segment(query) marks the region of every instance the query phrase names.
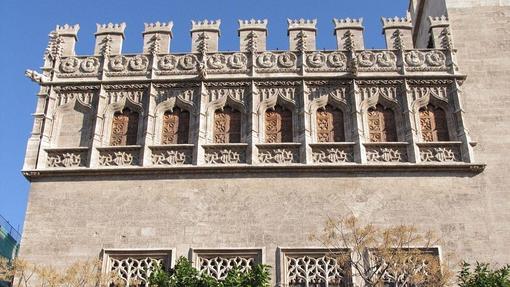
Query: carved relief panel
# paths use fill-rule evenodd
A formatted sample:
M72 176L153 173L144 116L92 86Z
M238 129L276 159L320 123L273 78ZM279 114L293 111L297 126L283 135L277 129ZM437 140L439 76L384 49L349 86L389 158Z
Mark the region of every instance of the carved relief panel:
M176 108L172 111L165 112L163 116L163 120L161 140L161 144L165 145L168 144L187 144L189 137L189 132L190 114L188 111L182 110L180 108Z
M293 142L293 133L292 112L278 105L272 109L268 109L265 114L265 139L266 143L276 143Z
M136 145L137 141L137 137L138 125L139 114L135 111L133 111L129 108L125 108L122 112L116 112L113 117L112 124L110 143L111 146L117 146Z
M345 142L344 122L343 113L340 109L336 109L331 106L332 105L328 105L324 108L318 109L316 114L317 134L317 142Z
M216 110L214 116L214 132L213 130L214 143L241 143L241 112L227 106L222 110Z
M446 114L443 109L429 104L419 110L419 115L421 132L423 141L427 142L448 141L449 139L449 135L447 123Z
M376 106L368 109L368 118L369 136L370 142L394 142L398 141L394 113L391 109L382 107L382 105L378 104Z

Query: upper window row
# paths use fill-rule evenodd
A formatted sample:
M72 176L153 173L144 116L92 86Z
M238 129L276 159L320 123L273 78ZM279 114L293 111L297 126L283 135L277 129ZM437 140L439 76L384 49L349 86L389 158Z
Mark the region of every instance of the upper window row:
M342 110L327 104L326 106L316 111L315 121L316 135L316 141L321 143L346 141L346 116ZM276 105L275 107L266 111L264 117L264 138L266 143L280 143L293 142L293 133L295 125L292 111L280 105ZM368 135L370 142L398 142L396 114L392 109L379 104L368 109L367 117L368 127ZM215 111L213 122L213 142L218 144L229 143L241 143L243 119L241 112L231 107L227 106ZM179 108L175 108L171 111L166 111L162 117L161 144L185 144L190 143L191 117L190 112ZM419 110L419 122L421 133L421 141L426 142L450 141L446 113L442 108L429 104ZM139 113L126 107L121 111L115 113L113 117L110 140L110 145L114 146L133 145L137 144L137 137L139 121Z

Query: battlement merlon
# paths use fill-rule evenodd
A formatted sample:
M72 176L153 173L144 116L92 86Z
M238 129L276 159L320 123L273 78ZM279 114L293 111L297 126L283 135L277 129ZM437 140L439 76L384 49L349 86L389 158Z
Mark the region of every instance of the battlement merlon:
M190 31L192 39L192 52L218 52L218 42L220 35L220 30L221 20L208 20L206 19L202 21L196 21L192 20L192 28Z
M240 51L246 52L266 51L267 33L267 28L268 20L266 19L260 20L252 19L250 20L238 20L239 24L238 34L240 41Z
M381 20L383 27L383 33L385 36L386 44L388 49L398 49L413 48L414 46L412 34L413 26L411 16L409 13L404 17L398 17L388 18L382 17Z
M158 54L163 53L170 53L170 43L173 36L172 32L173 24L172 20L166 23L157 21L159 22L153 23L144 23L143 41L144 41L143 48L143 53L147 54L150 53Z
M337 50L348 50L352 49L357 50L364 50L364 33L363 18L355 19L350 18L342 19L333 18L334 28L334 34L337 40Z
M79 24L73 25L63 24L65 25L57 25L54 32L56 36L60 38L60 43L59 43L61 50L63 56L75 56L75 46L78 39L77 35L80 28Z
M432 39L434 47L438 48L447 49L453 49L453 45L452 40L450 33L450 25L448 17L444 16L437 17L430 17L428 18L430 25L430 32Z
M287 19L288 23L289 50L293 51L298 51L296 50L305 51L316 50L316 35L317 27L316 29L317 20L315 19L310 20L301 18L302 19Z
M95 34L96 40L94 54L97 55L117 55L122 53L122 46L124 38L124 31L126 27L126 23L122 23L118 24L109 23L107 24L96 24L97 30Z

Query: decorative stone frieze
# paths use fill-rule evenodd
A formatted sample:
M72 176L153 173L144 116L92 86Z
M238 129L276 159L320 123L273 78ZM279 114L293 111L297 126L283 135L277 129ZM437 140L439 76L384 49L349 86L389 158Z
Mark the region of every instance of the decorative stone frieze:
M320 144L310 144L312 151L312 158L314 164L337 164L352 163L354 160L354 143L322 143Z
M194 144L173 144L175 145L170 145L150 146L151 154L151 161L152 165L157 166L175 166L188 165L192 163L193 159L193 152Z
M246 144L211 144L203 146L205 151L205 164L239 164L246 163L246 152L248 145Z
M207 55L206 65L207 73L212 74L225 74L248 73L248 56L244 53L234 53L230 54L220 53L215 54L211 54Z
M261 73L298 73L297 59L297 55L292 52L270 52L266 52L256 53L255 63L256 67L256 72Z
M460 162L462 161L461 152L461 142L438 142L436 143L432 142L427 143L417 143L420 151L420 156L421 162L428 163L445 163Z
M84 167L87 165L88 147L82 148L66 148L46 149L47 155L47 168L71 168Z
M192 75L197 74L197 70L198 60L195 54L186 54L176 55L172 54L170 55L161 55L157 60L157 66L156 75L164 76L167 75Z
M280 144L273 143L269 144L257 144L258 152L258 162L261 164L288 164L299 163L299 150L301 144L297 143L282 143Z
M129 56L117 55L115 56L108 56L108 72L105 74L110 77L138 76L148 76L149 58L145 55L141 55Z
M313 73L314 72L347 72L349 67L348 56L345 52L341 51L315 51L313 52L306 52L306 66L305 71Z
M404 57L404 61L407 71L414 72L425 72L442 71L446 71L448 68L446 64L446 60L447 58L445 52L441 50L411 50L405 52Z
M407 150L407 143L366 143L364 144L366 151L366 157L368 163L395 163L406 162L408 161Z
M358 71L365 72L386 72L397 71L397 56L394 51L370 51L361 51L356 54L357 61Z
M99 158L98 162L100 167L113 167L111 166L124 167L135 166L139 165L140 154L141 146L116 146L114 147L98 147L99 153Z

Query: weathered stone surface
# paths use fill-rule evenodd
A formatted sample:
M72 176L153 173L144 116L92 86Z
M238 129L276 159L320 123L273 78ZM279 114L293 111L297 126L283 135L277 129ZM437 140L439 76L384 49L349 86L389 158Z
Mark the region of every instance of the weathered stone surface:
M309 235L320 231L327 217L354 215L364 221L382 225L413 224L422 230L433 229L442 237L441 254L455 254L451 260L486 261L502 264L510 262L508 247L510 240L510 181L507 170L509 154L510 81L510 36L508 32L510 8L505 1L448 1L426 1L423 7L415 0L411 6L414 28L413 35L416 48L426 48L429 40L429 16L440 17L448 12L453 48L457 49L455 65L448 66L448 43L445 50L379 51L308 51L303 54L245 49L251 53L216 53L216 48L203 41L206 56L166 54L157 59L158 71L148 71L150 55L112 57L108 71L99 71L94 57L78 57L62 67L68 70L57 73L56 82L42 82L32 135L27 150L25 173L32 182L20 255L37 263L61 266L75 260L99 256L101 249L176 249L176 256L188 256L190 249L255 248L263 250L266 263L280 269L276 256L277 247L293 248L320 247L320 243L310 241ZM109 141L111 116L126 106L142 113L137 142L142 145L120 148L139 151L139 166L98 167L101 155ZM368 139L367 109L381 101L396 113L398 142L376 144L382 148L398 147L412 163L367 163L366 146L375 149ZM294 148L293 161L261 166L259 150L264 149L264 111L280 105L293 111L293 143L276 143L279 149L286 145ZM447 110L451 142L444 144L421 142L419 119L402 112L431 100L435 103L454 102ZM242 111L241 145L220 147L213 145L214 111L226 107ZM317 143L316 110L331 104L343 111L346 143ZM160 145L161 120L166 110L176 108L190 112L189 145ZM88 160L84 167L59 162L54 169L46 169L47 160L44 150L69 153L70 148L70 144ZM455 160L427 165L419 162L421 149L455 146ZM68 116L62 131L51 129L53 121L59 122L59 114L44 124L46 105L51 111L60 106L79 112ZM243 158L237 166L227 157L207 162L205 156L228 148L242 150ZM116 79L122 84L104 86L107 97L99 97L99 85L91 80L97 72ZM327 157L326 148L346 149L346 157ZM68 84L69 78L78 73L84 82L79 88ZM341 41L358 39L362 30L360 21L351 21L357 34ZM82 122L91 133L79 133L72 124ZM100 111L95 121L84 120L89 110ZM465 172L471 168L484 168L473 163L487 163L485 172ZM181 157L173 157L166 151L183 152ZM396 64L402 61L406 65L404 74ZM248 75L257 80L252 83L245 81ZM471 152L470 140L478 142ZM214 30L213 45L220 31ZM423 9L420 20L416 8ZM298 56L306 60L305 66L298 60ZM320 161L315 154L324 151ZM53 91L50 86L65 87ZM436 45L443 36L434 38ZM442 160L440 155L429 161ZM157 86L149 81L159 79ZM353 76L355 81L342 81ZM141 82L127 84L131 79Z

